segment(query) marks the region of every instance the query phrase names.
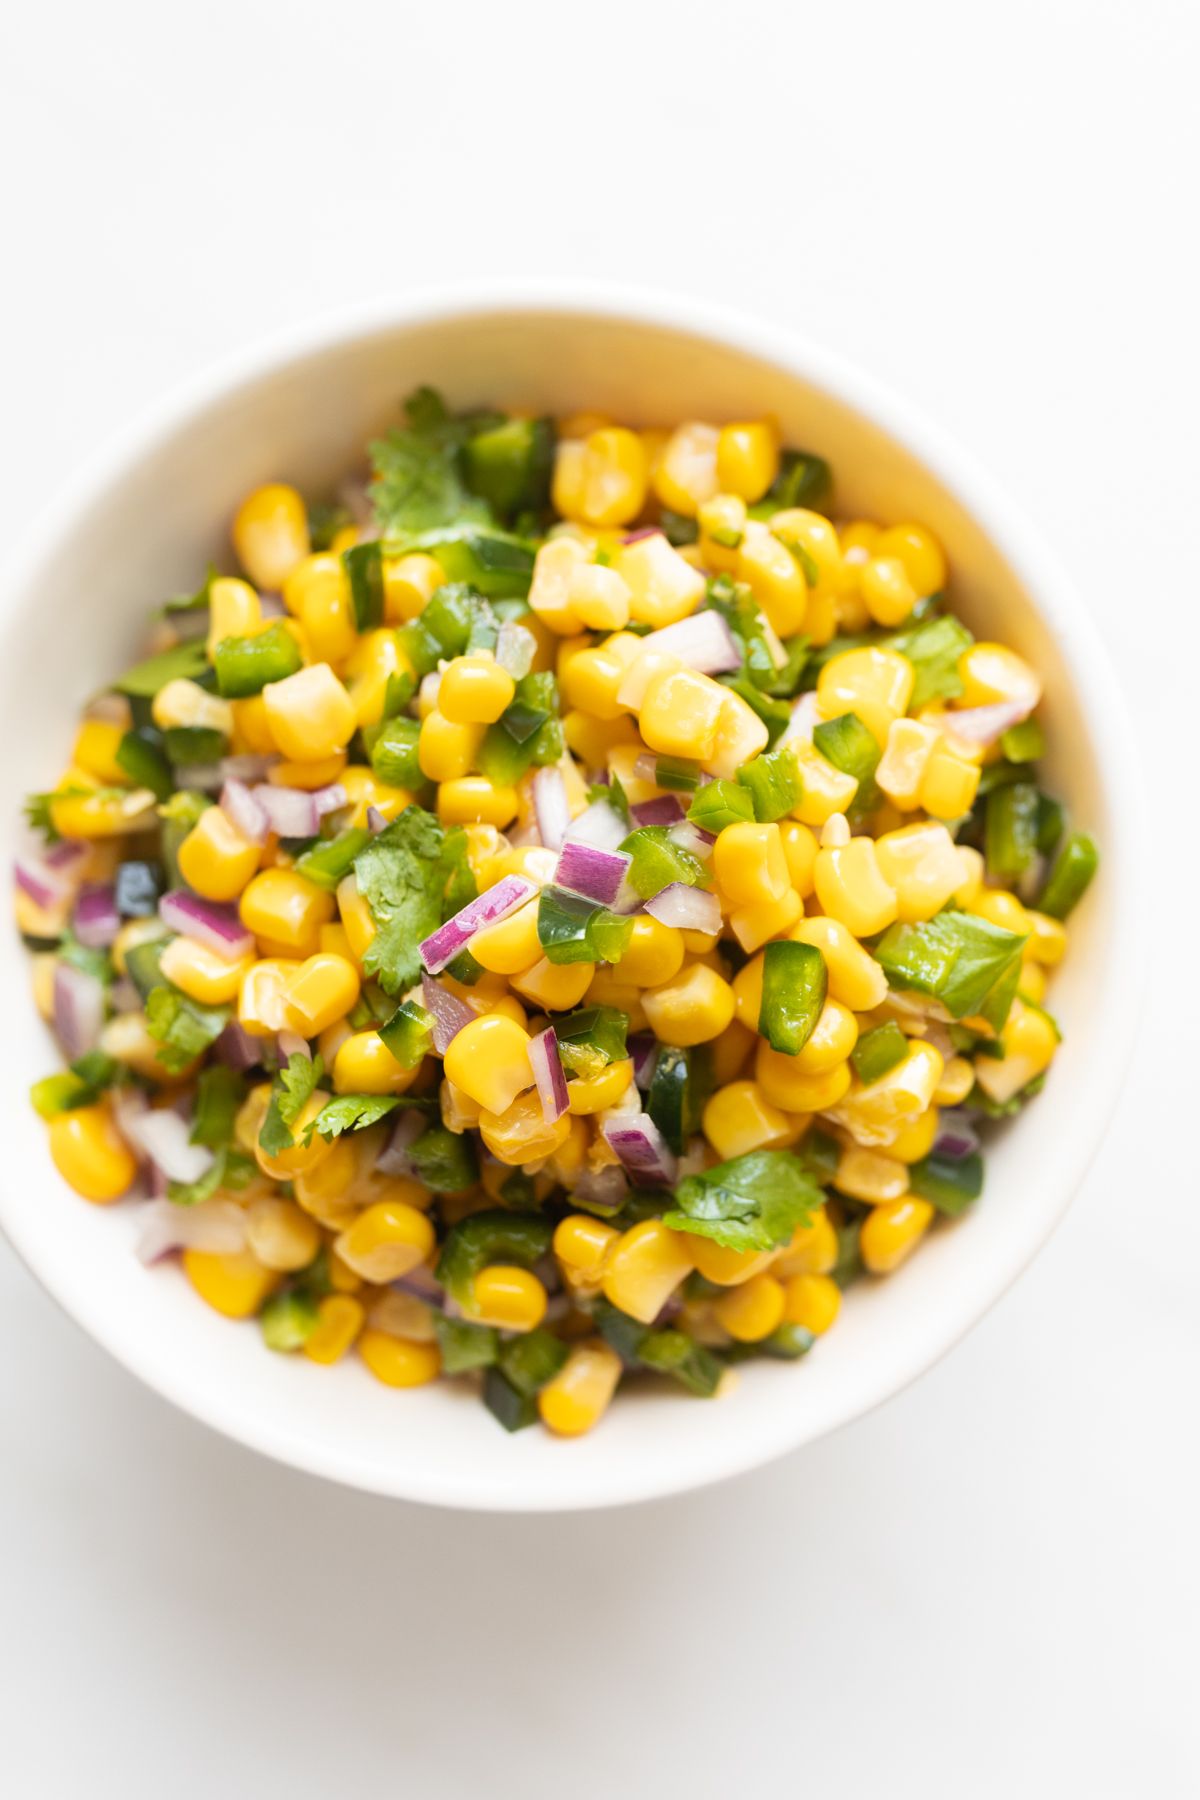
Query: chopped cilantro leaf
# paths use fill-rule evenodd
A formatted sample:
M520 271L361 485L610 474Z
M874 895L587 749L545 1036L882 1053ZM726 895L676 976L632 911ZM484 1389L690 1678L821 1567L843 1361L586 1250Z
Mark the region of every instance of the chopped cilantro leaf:
M676 1209L665 1214L664 1223L672 1228L710 1237L723 1246L740 1251L770 1250L788 1242L797 1227L808 1222L825 1197L798 1157L787 1151L755 1151L717 1165L701 1174L686 1177L676 1188Z
M230 1020L229 1008L213 1008L201 1006L171 986L164 984L154 988L147 997L145 1009L149 1035L159 1044L158 1059L172 1073L182 1072L214 1042Z
M311 1059L297 1051L289 1057L287 1067L279 1071L273 1082L271 1096L258 1138L259 1146L270 1156L276 1156L293 1147L294 1137L292 1128L317 1086L324 1071L322 1059L319 1055Z
M421 975L420 943L475 895L476 889L467 859L467 837L461 826L445 830L434 816L411 804L360 851L353 864L359 891L369 905L377 932L364 956L364 972L375 977L389 995L412 986Z

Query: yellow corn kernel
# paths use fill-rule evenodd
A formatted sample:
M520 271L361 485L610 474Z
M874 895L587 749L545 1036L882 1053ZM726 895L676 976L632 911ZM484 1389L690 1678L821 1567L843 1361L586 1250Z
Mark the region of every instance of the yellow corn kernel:
M790 739L790 750L797 767L801 783L801 799L793 810L792 818L810 827L822 826L833 816L844 811L853 801L858 787L854 777L834 767L812 744Z
M934 1092L933 1101L938 1106L955 1106L966 1098L974 1084L975 1072L973 1063L965 1057L955 1056L945 1063L943 1074Z
M704 566L714 572L736 573L739 550L744 537L747 518L745 502L733 493L721 493L704 503L698 510L699 544Z
M178 678L166 683L154 697L151 707L153 722L162 730L177 728L202 728L218 732L227 738L232 735L233 715L231 702L207 691L190 679Z
M601 644L576 650L568 657L560 659L560 676L565 703L597 720L611 722L622 718L627 710L617 696L623 683L630 658L628 643L636 645L638 640L620 632Z
M552 1246L555 1255L562 1266L578 1275L593 1280L599 1280L609 1251L620 1235L617 1230L598 1219L586 1214L572 1214L561 1220L555 1229Z
M534 615L559 636L569 637L581 630L581 622L569 599L570 582L574 573L591 562L588 548L574 537L563 536L551 539L540 547L536 555L529 597L529 606ZM559 458L565 470L574 458L575 448L559 445Z
M837 1105L849 1090L851 1078L849 1063L844 1061L818 1074L807 1074L796 1067L797 1058L774 1050L763 1040L756 1048L755 1077L767 1099L784 1111L795 1114L821 1112Z
M580 623L585 629L611 631L623 630L630 618L630 590L623 577L613 568L598 564L585 564L572 573L569 584L569 603Z
M253 636L265 629L258 593L247 582L234 578L216 578L209 585L209 629L206 648L210 661L214 659L217 646L226 638Z
M976 1062L976 1077L979 1085L992 1101L1003 1104L1049 1067L1058 1046L1059 1038L1052 1021L1046 1013L1016 999L1000 1036L1004 1059L979 1057Z
M491 1264L475 1277L469 1302L463 1308L469 1319L504 1330L524 1332L536 1329L544 1318L548 1302L546 1290L537 1277L526 1269L512 1265Z
M438 782L459 779L469 774L474 764L483 735L482 727L453 723L436 708L427 715L421 724L418 742L418 758L422 773L430 780Z
M470 775L442 782L437 799L437 815L444 824L488 823L502 829L515 819L519 808L519 797L516 788L494 783L482 775Z
M294 956L305 957L315 952L319 927L332 919L335 909L334 897L291 870L272 868L260 871L246 886L239 903L239 915L242 923L258 937L271 940L274 945L287 948Z
M825 1274L800 1274L788 1280L784 1294L783 1318L787 1323L802 1327L816 1336L822 1336L835 1322L841 1306L841 1293L836 1283Z
M643 1004L650 1027L660 1041L678 1047L688 1047L707 1042L721 1034L733 1020L734 998L732 986L713 970L699 963L686 964L676 978L644 993Z
M563 733L567 746L587 769L596 770L605 766L609 750L614 744L641 745L633 720L624 715L614 721L602 721L581 708L567 711L562 720Z
M394 630L384 627L367 632L361 636L344 665L348 695L356 723L360 728L379 723L382 718L389 684L393 676L414 673L408 659L402 653Z
M783 541L767 525L755 520L747 520L736 557L736 577L749 587L757 604L773 629L781 637L791 636L805 628L809 605L809 589L804 570Z
M696 1270L707 1280L717 1285L729 1287L737 1286L753 1279L772 1263L772 1253L760 1251L738 1251L718 1244L710 1238L698 1234L682 1233L686 1248Z
M369 1327L362 1331L357 1340L358 1353L371 1374L384 1385L395 1388L410 1388L428 1384L437 1378L441 1370L441 1357L436 1343L410 1341Z
M375 1030L368 1030L354 1033L346 1039L337 1051L333 1067L333 1084L336 1093L402 1094L415 1082L419 1066L409 1069L400 1064Z
M944 825L928 821L884 833L875 840L876 860L883 879L895 893L899 921L913 923L929 919L949 901L961 884L962 868L959 852Z
M799 896L789 887L778 900L760 900L739 908L730 915L729 924L743 950L753 952L772 939L787 934L802 915L803 905Z
M1042 686L1040 677L1022 657L1004 645L990 642L976 642L961 654L958 663L958 672L963 684L963 691L957 703L963 709L1009 701L1018 701L1033 709L1041 698Z
M895 892L882 874L873 840L859 836L839 845L822 843L815 864L815 885L817 898L826 915L839 920L857 937L868 937L883 930L897 918L898 904Z
M276 755L276 746L270 731L264 700L261 693L247 698L231 702L233 724L232 747L235 752L259 755Z
M855 712L882 746L886 746L889 731L893 721L906 713L916 676L912 664L897 652L875 646L863 646L831 657L819 673L817 691L819 709L823 718L832 719L846 712Z
M735 1017L748 1029L757 1033L760 1019L763 982L764 958L762 954L752 955L735 976L732 983L735 1002Z
M634 918L628 944L622 956L613 968L617 980L639 988L656 987L673 979L682 967L684 956L683 934L676 928L664 924L648 914L639 914Z
M909 617L919 598L899 557L882 555L870 559L862 570L859 581L859 592L873 622L884 627L896 627Z
M397 559L385 558L383 568L384 616L389 625L408 622L418 617L435 591L445 583L445 574L437 560L422 553L411 553Z
M576 517L593 526L607 528L629 524L642 510L646 499L648 474L645 448L637 434L623 427L606 427L589 434L585 440Z
M850 930L837 919L818 916L801 920L789 933L793 940L810 944L820 949L826 965L829 995L855 1012L870 1011L884 1002L888 993L887 977L881 967L858 942Z
M715 495L720 487L717 471L717 453L720 436L718 429L707 423L692 421L682 425L672 432L662 450L654 472L653 483L655 494L664 507L688 517L695 517L699 507Z
M590 1116L617 1104L627 1091L633 1079L633 1064L631 1059L623 1059L610 1064L597 1075L589 1078L577 1078L567 1081L570 1113L580 1116Z
M537 1405L543 1424L557 1435L567 1437L580 1436L593 1429L608 1408L622 1373L621 1359L615 1351L600 1339L589 1339L573 1346L565 1364L538 1393Z
M52 1022L54 1014L54 996L55 974L58 958L54 952L42 952L32 955L32 989L35 1006L41 1018L48 1023Z
M221 1006L237 998L244 977L254 963L254 955L248 954L234 961L221 956L197 940L179 936L168 943L161 956L160 967L165 978L198 1003L209 1006Z
M723 1162L754 1150L783 1148L795 1141L798 1132L792 1118L771 1103L755 1081L737 1080L715 1091L704 1106L702 1125L705 1135Z
M286 1273L302 1269L312 1262L321 1245L320 1231L314 1220L293 1201L275 1197L267 1197L254 1202L246 1211L246 1240L248 1248L265 1268Z
M347 772L347 752L340 751L318 762L300 763L285 761L276 762L267 772L267 781L272 785L306 791L313 791L341 780Z
M527 1000L548 1011L568 1010L582 1000L592 983L596 968L593 963L552 964L543 956L533 967L511 978L511 986Z
M937 744L930 755L920 780L919 801L922 808L937 819L959 819L972 808L979 785L980 769L952 752L943 744Z
M695 609L704 594L705 582L703 574L688 563L660 532L624 545L617 550L613 565L630 590L630 610L632 619L659 629L684 618Z
M359 1293L365 1285L359 1275L345 1264L331 1244L328 1249L328 1274L331 1287L336 1293L350 1295ZM351 1221L347 1220L333 1229L341 1229Z
M812 830L799 820L785 819L778 824L786 864L788 883L803 900L814 892L814 876L818 842Z
M361 963L376 934L374 919L368 902L358 891L354 874L349 874L339 883L336 892L337 910L354 958Z
M354 651L358 638L355 611L346 575L340 557L326 552L305 558L292 572L284 585L283 598L288 610L300 620L313 660L340 664Z
M178 853L179 870L185 881L196 893L209 900L227 902L238 898L259 867L261 848L244 835L220 807L214 805L206 808L180 846Z
M920 803L921 784L931 756L941 739L937 728L914 719L896 718L890 725L885 749L875 772L876 783L898 809L905 811L914 810Z
M812 1217L808 1224L797 1228L788 1244L777 1256L771 1266L780 1279L807 1274L826 1275L836 1267L839 1252L837 1232L825 1208L821 1207Z
M474 1020L457 1034L447 1049L444 1060L445 1075L486 1110L502 1115L520 1093L533 1085L534 1077L528 1054L528 1035L518 1024L494 1012Z
M328 1154L314 1167L300 1171L293 1179L293 1193L298 1204L319 1224L330 1230L341 1231L350 1225L360 1210L360 1202L352 1195L357 1171L357 1156L354 1144L349 1137L334 1140ZM252 1146L260 1126L256 1122L250 1135Z
M712 1072L714 1082L717 1086L728 1084L741 1075L753 1046L755 1034L736 1019L711 1044Z
M367 1206L336 1240L336 1252L348 1266L368 1282L380 1284L399 1279L428 1259L435 1246L434 1228L425 1213L402 1201L388 1201Z
M454 658L443 671L438 691L438 711L452 723L463 725L488 725L499 719L514 698L515 684L512 676L496 662L490 654L476 653Z
M1024 936L1030 933L1029 915L1017 897L1003 889L984 889L974 898L969 911L1002 929Z
M860 1252L865 1267L872 1273L889 1273L899 1266L913 1250L932 1223L934 1212L932 1204L922 1199L908 1197L875 1207L863 1222L860 1235Z
M297 563L310 553L310 540L306 509L299 493L293 487L282 484L269 484L254 490L240 506L233 521L232 534L235 554L250 580L258 590L279 591Z
M742 764L751 760L767 747L769 734L766 725L741 696L728 689L720 689L723 699L713 746L707 760L707 767L715 776L732 779Z
M327 663L315 663L263 688L263 697L269 727L277 749L286 757L297 762L318 761L345 747L359 723L349 694Z
M775 479L779 469L780 446L778 429L771 420L729 424L720 430L716 450L716 475L721 488L751 504L761 500Z
M896 1200L908 1192L909 1178L906 1163L892 1154L886 1154L854 1144L847 1144L842 1148L833 1182L838 1191L854 1199L875 1204Z
M268 958L252 964L242 981L238 1004L238 1022L253 1035L271 1035L279 1031L292 1028L286 1002L286 990L291 976L301 965L294 959Z
M870 1085L856 1084L851 1092L831 1109L833 1120L845 1127L858 1142L866 1147L889 1146L904 1126L915 1120L931 1105L944 1068L943 1058L936 1048L920 1040L911 1040L906 1059Z
M1032 960L1023 960L1018 992L1023 1000L1040 1006L1045 998L1047 986L1047 978L1045 969Z
M657 1219L647 1219L627 1230L609 1250L602 1277L603 1292L610 1303L645 1325L654 1320L664 1303L696 1265L683 1235L673 1231Z
M758 1342L770 1336L784 1319L784 1287L771 1274L763 1272L730 1289L712 1302L712 1313L724 1330L738 1342Z
M917 595L922 598L942 591L946 585L947 569L944 554L936 538L926 528L914 523L904 522L889 528L879 535L872 554L899 558Z
M1029 941L1024 954L1029 960L1048 967L1056 966L1064 957L1067 941L1067 927L1060 921L1033 909L1026 909L1023 929L1029 933Z
M556 1153L566 1141L570 1133L570 1118L566 1113L552 1123L546 1119L540 1098L533 1088L519 1093L502 1112L480 1107L478 1127L485 1146L498 1161L511 1167L540 1162ZM487 1018L508 1023L503 1013L491 1012Z
M116 752L124 735L124 727L104 719L86 719L79 728L72 751L72 764L92 776L102 784L121 786L128 784L130 777L116 760Z
M795 546L804 553L803 560L815 568L816 579L811 588L811 600L833 600L842 590L845 580L841 548L837 532L831 521L822 515L804 508L791 508L775 513L769 520L770 530L786 544Z
M502 975L516 974L530 967L540 959L542 951L537 932L538 899L534 897L506 918L477 932L471 942L471 953L486 971Z
M662 673L652 679L644 695L639 722L642 737L650 749L666 755L690 756L706 764L713 749L725 691L708 676L682 667Z
M817 1076L835 1068L849 1057L857 1041L858 1027L854 1013L832 997L827 997L815 1026L805 1044L793 1060L798 1071L804 1076Z
M120 1197L130 1186L137 1172L136 1161L118 1132L105 1105L95 1104L60 1113L49 1121L48 1134L51 1157L60 1175L82 1197L95 1203L107 1203Z
M221 1254L185 1249L182 1259L183 1270L194 1290L209 1306L224 1316L236 1319L246 1318L256 1314L278 1283L279 1276L263 1267L249 1251Z
M319 951L304 962L289 983L286 992L286 1003L304 1037L314 1038L350 1011L358 999L360 988L358 972L353 963L342 955Z
M722 894L734 906L751 904L760 900L779 901L789 889L789 875L782 837L778 823L736 822L719 831L713 850L713 869Z
M903 1125L888 1147L888 1156L901 1163L910 1165L922 1160L932 1149L938 1134L940 1116L936 1100L935 1089L935 1103L914 1119Z
M337 1363L354 1343L362 1330L365 1316L363 1305L349 1294L336 1293L325 1296L319 1303L316 1323L303 1345L303 1352L310 1361L326 1366Z

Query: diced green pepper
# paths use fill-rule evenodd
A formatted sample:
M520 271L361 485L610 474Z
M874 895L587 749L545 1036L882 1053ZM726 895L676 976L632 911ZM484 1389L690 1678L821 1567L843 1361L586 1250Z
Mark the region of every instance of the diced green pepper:
M469 1305L475 1277L492 1262L508 1262L530 1267L549 1251L553 1229L550 1221L541 1214L492 1209L471 1215L451 1228L442 1246L435 1274L458 1305Z
M962 1158L954 1158L933 1152L909 1167L909 1192L930 1202L941 1212L952 1217L959 1216L982 1192L984 1176L983 1158L976 1152Z
M790 748L786 744L777 750L762 754L738 769L737 780L751 795L755 819L761 822L771 822L787 816L799 802L802 794L802 782L795 758Z
M667 826L645 826L632 831L619 846L632 859L627 878L634 893L642 900L651 898L665 887L674 883L707 887L708 877L704 863L689 850L674 841Z
M651 1331L642 1338L637 1354L641 1363L659 1373L670 1375L696 1396L710 1397L716 1392L722 1373L721 1365L713 1353L680 1330L669 1328Z
M552 1333L542 1328L534 1328L502 1343L498 1357L498 1366L517 1393L532 1397L558 1373L567 1359L568 1346Z
M715 779L701 788L692 801L687 814L688 821L716 835L730 824L753 821L754 817L754 800L749 788L735 780Z
M463 455L466 480L472 491L487 501L498 516L507 517L521 510L540 512L547 506L554 458L555 432L552 418L545 417L533 419L512 418L468 438Z
M538 1413L536 1401L533 1397L519 1393L496 1366L487 1368L484 1380L483 1399L486 1407L507 1431L512 1432L527 1428L537 1422Z
M904 1061L909 1052L908 1040L898 1025L892 1020L883 1025L867 1032L859 1038L850 1056L853 1066L863 1085L869 1085L881 1079L892 1069Z
M814 747L835 767L858 781L858 788L850 809L856 817L873 810L880 800L874 777L881 755L880 747L874 736L856 713L850 712L829 721L816 724L813 733Z
M435 1193L460 1193L474 1186L479 1174L472 1140L465 1135L458 1135L439 1125L432 1126L412 1144L409 1154L419 1179Z
M617 962L627 946L632 930L632 917L611 912L604 906L559 888L546 886L539 896L537 927L539 942L548 961L557 964L581 962Z
M303 665L303 658L296 640L281 619L257 635L225 638L216 645L214 659L219 694L226 698L241 698L258 695L267 684L279 681L298 671Z
M1088 834L1077 832L1068 838L1046 882L1038 901L1038 910L1058 920L1066 919L1091 883L1099 864L1099 851L1093 839Z
M417 721L404 717L392 717L382 722L372 741L370 756L373 773L382 783L416 792L426 785L426 779L420 767L418 752L420 726Z
M1045 736L1039 721L1033 716L1005 731L1000 740L1002 753L1009 762L1016 764L1025 764L1037 761L1045 752Z
M410 1069L418 1066L432 1046L433 1016L421 1005L414 1001L404 1000L387 1021L378 1027L378 1034L402 1068Z
M789 940L769 942L764 951L762 992L758 1029L774 1050L796 1056L808 1041L819 1019L826 1000L828 980L826 964L821 951L815 946Z
M127 731L123 736L116 751L115 760L136 786L149 788L160 802L167 799L175 785L169 761L164 753L162 733L151 725Z
M371 834L366 828L352 827L329 840L317 841L298 857L294 865L295 872L327 892L332 892L351 870L355 859L370 840Z
M1008 879L1016 879L1032 867L1037 855L1037 838L1040 798L1038 788L1031 782L1017 781L994 789L987 795L985 819L985 860L989 874Z
M350 591L357 629L361 632L373 629L381 625L384 617L384 580L382 546L377 539L352 546L342 553L342 561Z
M499 1335L495 1328L463 1320L451 1319L441 1314L435 1314L433 1324L440 1352L443 1374L454 1375L495 1364L499 1351Z

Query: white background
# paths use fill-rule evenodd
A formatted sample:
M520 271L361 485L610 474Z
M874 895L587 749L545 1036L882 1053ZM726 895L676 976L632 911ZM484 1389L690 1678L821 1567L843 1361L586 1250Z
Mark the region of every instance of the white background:
M701 1495L607 1516L488 1520L363 1499L267 1464L172 1413L83 1339L0 1246L0 1784L17 1799L356 1793L610 1796L794 1791L833 1796L1180 1796L1198 1791L1200 1191L1194 1145L1196 1102L1197 331L1195 72L1200 26L1195 0L914 0L783 6L311 4L40 4L9 14L0 84L4 238L0 532L9 541L48 490L167 385L276 326L391 288L500 273L599 276L695 291L804 328L908 392L990 464L1071 565L1122 673L1143 743L1154 970L1136 1064L1106 1146L1068 1221L1028 1276L948 1361L882 1412L778 1466Z

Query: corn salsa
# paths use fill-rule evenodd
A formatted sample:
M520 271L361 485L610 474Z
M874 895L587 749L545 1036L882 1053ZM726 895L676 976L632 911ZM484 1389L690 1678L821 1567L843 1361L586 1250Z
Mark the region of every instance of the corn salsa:
M32 1088L56 1169L84 1200L136 1204L144 1262L176 1257L198 1298L232 1320L255 1319L269 1350L329 1366L351 1356L389 1388L466 1380L507 1431L538 1423L566 1438L594 1428L622 1383L658 1378L710 1397L744 1357L801 1359L836 1322L846 1286L888 1275L981 1196L986 1134L1042 1088L1061 1039L1046 992L1098 854L1038 779L1044 743L1039 672L1011 645L977 639L958 616L943 547L922 523L843 517L826 461L783 442L772 419L639 430L603 417L454 412L426 388L333 499L272 482L245 496L231 520L229 561L155 614L145 656L86 706L60 780L29 799L30 844L16 865L16 922L32 954L34 996L67 1065Z

